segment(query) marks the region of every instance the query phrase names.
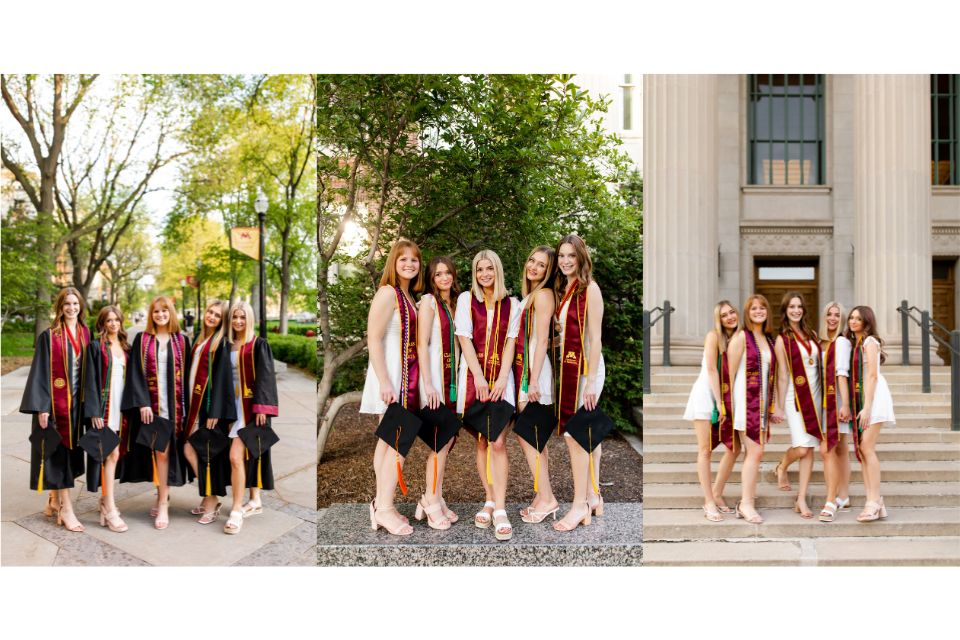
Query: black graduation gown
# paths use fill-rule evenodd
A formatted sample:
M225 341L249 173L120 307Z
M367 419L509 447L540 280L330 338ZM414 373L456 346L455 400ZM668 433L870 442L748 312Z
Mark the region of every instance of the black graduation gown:
M101 344L100 340L92 340L90 347L90 354L91 370L95 377L96 383L96 397L100 409L98 415L89 417L103 417L106 413L107 408L104 402L103 394L104 386L110 384L106 378L107 372L102 365ZM101 476L101 463L87 454L86 459L86 487L88 491L95 493L100 492ZM114 478L121 478L124 456L118 460ZM91 419L86 419L85 424L86 430L94 429ZM105 424L103 428L110 428ZM129 356L127 365L129 369Z
M260 337L255 337L254 360L255 378L253 390L253 406L262 405L272 407L278 407L278 397L273 355L269 343ZM272 448L262 455L262 461L260 465L260 475L263 489L274 490L274 480L271 461ZM246 487L251 488L257 488L257 482L258 460L251 457L246 464ZM271 425L272 416L267 415L267 425Z
M90 357L90 345L82 349L80 356L80 374L77 388L74 392L72 407L73 446L70 450L68 443L61 442L54 453L43 464L44 474L42 490L67 489L74 487L74 479L84 473L84 450L75 444L83 432L82 422L86 418L99 415L99 400L97 396L97 382L92 372ZM39 413L50 413L47 428L56 428L52 414L53 400L50 387L51 369L50 330L46 329L37 339L33 358L19 412L32 415L31 433L39 431ZM30 489L36 490L39 479L41 462L40 456L31 449L30 466ZM68 369L73 366L74 358L72 349L68 349Z
M140 407L152 407L145 374L140 357L143 332L136 335L130 350L121 409L127 417L129 423L131 448L126 454L120 478L120 483L141 482L152 482L153 474L153 463L151 449L136 442L141 424ZM177 434L175 428L168 455L169 465L167 482L168 486L183 486L186 476L185 469L190 468L183 451L184 434ZM174 356L171 338L167 343L167 399L168 415L172 417L174 413L176 391L174 381ZM189 409L189 377L191 352L189 337L182 333L184 340L183 382L186 399L183 409L183 422Z
M216 428L228 437L232 425L237 419L230 351L231 347L229 342L225 337L220 343L214 355L213 368L209 376L207 388L198 416L198 428L206 428L206 422L210 417L218 420ZM226 447L221 453L214 457L210 466L211 478L211 495L225 496L231 479L229 456L230 447ZM206 465L200 459L198 469L199 473L198 494L203 497L206 487ZM192 469L188 467L188 481L192 481L193 477Z

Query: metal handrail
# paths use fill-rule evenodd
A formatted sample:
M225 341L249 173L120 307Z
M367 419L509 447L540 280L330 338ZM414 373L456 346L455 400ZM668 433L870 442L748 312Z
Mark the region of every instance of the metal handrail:
M650 365L650 342L652 328L659 320L664 319L663 328L664 332L663 343L663 366L671 366L670 357L670 316L676 309L671 305L669 300L665 300L662 307L658 306L650 310L643 310L642 314L643 322L643 345L642 349L643 365L643 393L647 394L651 392L652 369ZM655 312L660 312L656 317L652 317Z
M921 349L922 393L931 393L930 366L930 336L950 353L951 380L950 385L951 409L951 430L960 432L960 330L948 331L946 327L932 319L929 311L919 309L914 306L908 306L909 302L903 299L897 310L901 315L901 329L902 361L903 365L909 365L909 321L911 320L921 328ZM945 332L949 332L949 341L945 341L933 332L933 325ZM914 310L920 314L919 321L913 314Z

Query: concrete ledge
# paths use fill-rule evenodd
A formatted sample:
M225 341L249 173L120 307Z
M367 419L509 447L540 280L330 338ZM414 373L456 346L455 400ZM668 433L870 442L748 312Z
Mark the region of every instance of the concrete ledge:
M398 509L410 519L414 534L403 537L391 535L382 530L371 531L368 504L335 504L328 508L318 522L317 548L318 566L640 566L642 558L642 503L611 503L605 505L604 516L594 519L590 526L581 526L572 532L556 532L552 527L552 518L536 525L523 523L518 513L519 504L509 504L507 508L515 533L510 541L500 542L495 539L492 528L480 529L474 526L472 517L481 505L472 503L449 505L461 519L447 531L437 531L413 519L415 504L398 505ZM569 505L561 505L562 513Z

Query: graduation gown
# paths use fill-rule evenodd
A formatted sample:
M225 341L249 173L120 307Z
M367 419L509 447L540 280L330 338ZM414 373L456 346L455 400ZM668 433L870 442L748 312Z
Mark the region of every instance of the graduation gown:
M92 340L90 347L90 355L91 371L96 382L96 396L100 410L96 416L91 416L87 418L98 417L104 418L107 414L107 405L109 398L104 392L109 390L110 380L107 379L107 370L104 366L102 354L103 344L98 340ZM86 459L86 487L88 491L96 493L100 491L101 479L101 463L87 454ZM115 478L120 478L125 454L130 444L128 440L130 436L129 421L124 429L125 417L121 417L121 427L119 435L122 441L119 447L120 455L115 472ZM86 430L93 429L92 420L88 419L84 421ZM125 355L127 359L125 370L129 368L130 358L130 351L126 351ZM112 357L108 345L108 357ZM110 428L105 423L103 429Z
M253 360L253 378L247 391L242 391L244 395L241 404L244 414L243 419L245 425L255 425L255 413L264 413L267 417L267 425L271 425L271 418L278 415L278 396L272 351L268 342L257 336L251 346L245 344L243 349L252 350ZM274 480L271 461L272 448L261 456L261 461L251 457L246 461L246 488L258 488L258 465L259 473L260 489L274 490Z
M84 473L84 450L76 444L83 431L83 419L99 415L99 400L97 396L97 382L91 370L90 349L88 344L82 346L80 356L75 356L71 348L67 349L67 371L72 369L75 358L79 359L79 373L77 385L72 389L70 441L62 440L53 454L43 462L43 485L40 490L68 489L74 487L74 480ZM53 396L51 392L51 338L50 329L46 329L37 339L34 354L19 411L26 414L32 414L31 433L40 430L39 413L49 413L47 428L55 428L53 412ZM40 456L31 449L29 482L31 490L38 490L41 463Z
M216 429L228 437L232 425L237 419L236 403L230 356L231 345L227 339L223 337L215 353L193 354L197 358L208 358L212 355L213 365L208 377L206 388L197 411L197 428L206 428L206 421L211 418L217 419ZM228 446L221 453L214 457L210 466L211 495L225 496L231 480L231 472ZM199 470L198 494L204 497L206 486L206 464L199 458ZM188 464L187 471L188 482L193 480L194 474ZM192 404L193 396L192 390L189 395ZM191 414L195 407L191 404ZM190 430L195 428L189 425Z
M121 409L126 416L130 427L130 439L131 447L124 457L122 473L119 477L121 483L140 482L153 482L153 462L151 449L136 442L141 425L140 408L153 406L141 356L144 331L136 335L130 350ZM182 486L186 480L186 470L189 466L182 449L187 435L182 431L189 407L189 389L185 389L189 382L190 360L191 355L189 337L181 333L184 341L183 370L184 402L176 398L175 373L175 360L172 337L167 343L166 397L159 400L166 403L169 417L180 416L180 424L175 426L168 454L169 465L167 482L168 486ZM179 401L181 405L175 410Z

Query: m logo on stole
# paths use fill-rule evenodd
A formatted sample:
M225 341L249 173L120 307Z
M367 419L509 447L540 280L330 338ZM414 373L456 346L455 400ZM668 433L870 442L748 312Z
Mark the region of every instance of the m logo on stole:
M564 359L566 363L567 362L574 363L578 362L577 354L573 351L568 351Z

